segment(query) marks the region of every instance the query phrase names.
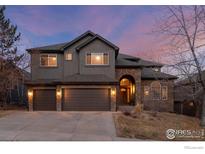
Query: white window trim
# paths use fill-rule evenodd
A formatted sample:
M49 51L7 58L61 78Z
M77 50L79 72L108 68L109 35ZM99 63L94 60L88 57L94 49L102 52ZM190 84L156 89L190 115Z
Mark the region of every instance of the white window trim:
M57 67L58 63L58 59L57 54L40 54L40 67ZM49 56L47 57L51 56L55 56L56 58L56 65L49 65L49 61L48 60L48 65L47 66L43 65L42 66L41 59L42 56Z
M71 53L65 53L65 60L68 61L72 61L73 59L73 54ZM71 59L67 59L67 55L70 54L71 55Z
M109 53L105 52L96 53L92 52L88 53L90 52L87 52L85 57L86 61L86 65L91 66L108 66L109 64ZM104 54L107 54L108 56L108 63L106 64L92 64L92 55L97 55L100 54L104 56ZM91 64L88 64L87 61L87 55L90 54L91 56ZM104 58L104 57L103 56L103 58Z
M163 99L162 97L161 95L161 97L163 101L164 100L168 100L168 86L162 86L161 89L161 94L162 96L162 90L164 88L166 88L166 99Z

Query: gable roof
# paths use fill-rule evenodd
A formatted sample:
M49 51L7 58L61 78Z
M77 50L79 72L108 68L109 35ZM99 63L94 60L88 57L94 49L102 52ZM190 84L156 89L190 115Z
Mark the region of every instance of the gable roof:
M97 34L95 36L88 40L76 47L77 52L78 51L87 45L91 43L95 40L98 39L105 43L114 49L118 55L119 48L120 47L118 47L109 41Z
M84 33L71 41L63 43L55 44L46 46L38 47L27 49L28 53L29 52L37 50L43 51L56 52L56 51L63 52L64 50L78 41L86 37L87 36L93 36L96 34L92 33L94 32L88 31Z

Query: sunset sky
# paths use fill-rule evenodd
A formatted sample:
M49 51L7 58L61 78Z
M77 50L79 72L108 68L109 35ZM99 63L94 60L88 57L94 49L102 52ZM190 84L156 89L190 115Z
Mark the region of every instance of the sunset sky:
M160 42L156 43L156 38L150 34L154 27L155 19L161 15L163 7L161 6L7 6L6 11L6 17L10 18L12 22L18 26L18 30L22 33L22 42L21 44L23 49L28 48L47 45L55 43L60 43L64 42L69 41L88 30L90 30L101 35L118 46L120 47L120 52L143 57L149 59L154 57L154 55L159 54L158 48L160 47L159 43Z

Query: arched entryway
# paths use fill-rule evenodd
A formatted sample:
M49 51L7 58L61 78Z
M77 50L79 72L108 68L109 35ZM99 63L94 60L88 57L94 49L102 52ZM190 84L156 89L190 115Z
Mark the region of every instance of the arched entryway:
M128 75L124 76L120 79L120 105L134 105L135 103L135 81L133 77Z

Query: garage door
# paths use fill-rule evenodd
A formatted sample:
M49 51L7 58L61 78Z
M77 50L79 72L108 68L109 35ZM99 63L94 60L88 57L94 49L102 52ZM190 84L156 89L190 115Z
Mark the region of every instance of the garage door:
M56 109L56 100L55 89L51 89L47 90L47 89L45 90L34 90L33 108L34 110L39 111L55 111Z
M64 89L64 94L63 99L64 97L63 104L63 110L66 111L109 111L110 109L110 104L109 89L95 89L91 88L93 89Z

